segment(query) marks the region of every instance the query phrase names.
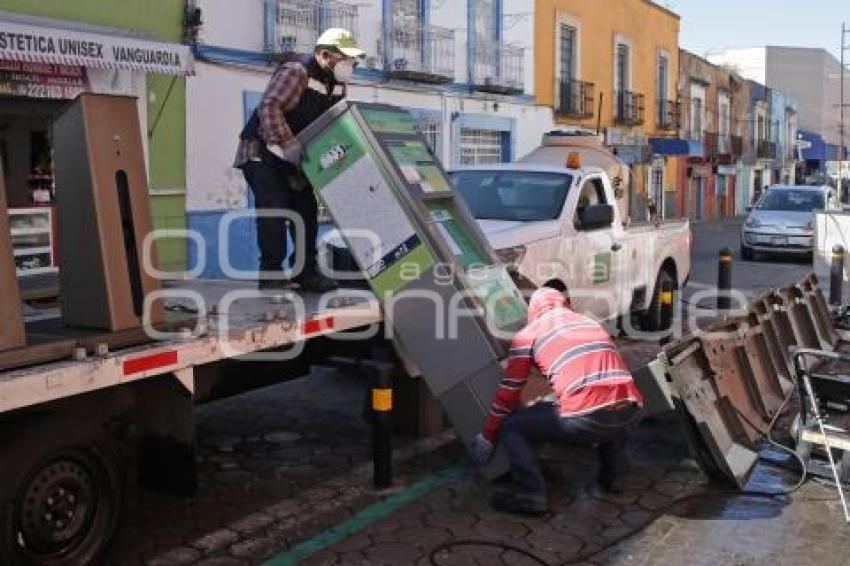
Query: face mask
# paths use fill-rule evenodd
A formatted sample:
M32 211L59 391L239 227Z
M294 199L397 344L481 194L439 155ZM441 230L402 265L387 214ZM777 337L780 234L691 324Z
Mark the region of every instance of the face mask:
M336 81L343 83L347 83L352 77L354 70L354 61L340 61L335 66L333 70Z

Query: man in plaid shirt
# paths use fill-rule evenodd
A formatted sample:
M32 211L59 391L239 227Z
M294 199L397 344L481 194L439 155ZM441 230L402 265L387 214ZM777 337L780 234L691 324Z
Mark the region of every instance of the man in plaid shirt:
M513 339L505 373L494 399L482 433L472 443L472 458L479 463L488 462L495 443L500 440L510 461L512 475L518 489L497 493L492 504L498 510L535 514L548 510L546 486L534 448L539 443L595 445L601 462L598 482L605 491L618 491L626 433L639 419L643 398L611 338L599 323L570 309L562 292L545 287L534 292L530 300L527 325ZM534 367L547 378L553 393L548 400L517 411L522 391Z
M317 202L312 188L300 172L302 149L296 135L346 96L346 86L359 59L365 56L350 31L332 27L318 38L314 52L280 64L276 70L258 106L241 133L234 166L241 169L255 197L255 206L258 211L288 210L301 217L305 226L303 242L294 225L279 217L257 217L257 236L260 253L260 289L289 289L294 282L303 291L323 292L335 289L336 283L319 273L316 263L317 215ZM283 277L283 263L287 255L287 224L295 247L292 265L297 265L296 257L303 260L303 270L290 282Z

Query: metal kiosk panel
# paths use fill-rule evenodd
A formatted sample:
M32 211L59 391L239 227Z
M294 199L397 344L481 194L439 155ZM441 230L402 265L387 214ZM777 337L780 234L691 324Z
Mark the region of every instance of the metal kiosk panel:
M360 269L384 307L386 319L408 355L418 365L433 394L439 400L458 433L467 443L480 431L501 376L505 341L526 322L526 304L503 265L499 262L462 200L455 194L439 161L434 157L408 111L392 106L350 103L343 100L298 136L305 147L304 173L333 218ZM488 476L503 472L507 462L500 456L489 465Z

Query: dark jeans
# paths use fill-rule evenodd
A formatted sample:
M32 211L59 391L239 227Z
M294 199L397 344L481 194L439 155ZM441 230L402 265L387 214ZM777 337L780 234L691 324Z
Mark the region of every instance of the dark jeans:
M640 410L637 405L610 411L601 410L582 416L562 418L555 404L543 402L522 409L507 419L502 427L501 440L510 461L512 477L523 493L534 495L546 495L546 487L534 445L544 442L571 445L596 445L603 469L623 469L625 435L639 420Z
M243 166L243 173L255 197L255 209L261 210L285 209L300 215L304 222L305 230L303 242L296 238L295 226L284 218L276 217L267 218L257 217L257 240L260 253L260 270L265 271L281 271L287 254L287 224L295 249L295 254L304 254L304 274L311 274L316 268L317 213L319 208L312 188L308 185L301 190L294 190L292 184L292 173L280 167L264 162L250 161ZM296 265L294 254L292 264Z

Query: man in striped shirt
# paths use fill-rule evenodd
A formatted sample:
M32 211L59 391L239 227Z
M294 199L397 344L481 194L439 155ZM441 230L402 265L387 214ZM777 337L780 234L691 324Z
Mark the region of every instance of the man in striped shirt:
M638 422L643 399L632 377L609 335L599 323L568 308L565 296L556 290L544 287L533 294L530 300L527 325L514 337L504 377L496 394L482 433L472 443L473 458L480 463L488 461L496 442L500 439L510 461L513 480L519 486L516 490L496 493L492 505L499 510L529 513L542 513L548 509L545 483L533 445L543 442L580 445L595 445L601 462L598 482L605 491L617 491L625 434ZM534 367L547 379L552 389L551 401L538 403L515 412L523 389Z

